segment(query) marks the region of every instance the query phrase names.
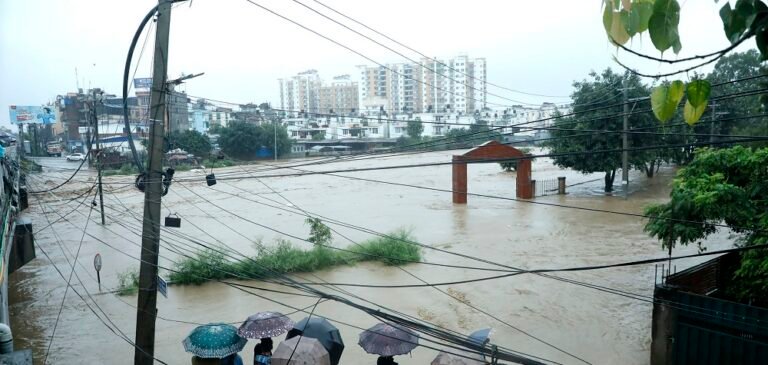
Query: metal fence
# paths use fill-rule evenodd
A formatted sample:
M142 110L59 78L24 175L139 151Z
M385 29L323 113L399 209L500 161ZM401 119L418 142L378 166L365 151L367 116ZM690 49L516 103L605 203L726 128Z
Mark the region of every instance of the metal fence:
M692 364L768 364L768 308L755 305L748 305L731 301L727 288L732 286L733 273L739 266L741 257L739 253L730 253L674 274L668 275L654 291L654 307L653 311L651 365Z
M557 177L552 179L531 180L533 187L533 196L537 197L549 195L554 195L558 194L559 188L559 182Z

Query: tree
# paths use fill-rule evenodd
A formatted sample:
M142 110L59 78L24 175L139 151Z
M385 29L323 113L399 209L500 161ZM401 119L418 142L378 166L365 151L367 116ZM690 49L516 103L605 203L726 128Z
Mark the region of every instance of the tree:
M323 130L313 134L311 135L313 141L321 141L325 140L326 135L326 131L324 130Z
M196 156L205 158L208 157L211 151L211 144L209 138L196 130L187 130L183 131L178 131L172 132L169 136L169 145L170 149L180 148Z
M725 56L718 61L712 71L706 78L713 84L726 82L760 74L764 72L760 54L755 50L749 50L745 52L738 52ZM715 119L728 119L759 114L763 112L763 106L760 95L750 95L741 97L717 101L715 108L711 108L710 112L714 111L718 114ZM766 123L768 119L761 117L716 123L712 125L697 125L696 132L706 134L712 130L717 134L760 135L765 135L768 130ZM763 89L767 86L759 78L741 82L724 84L718 87L718 95L724 95L734 94Z
M555 154L565 154L553 158L555 164L564 168L570 168L585 173L604 172L605 192L612 192L616 170L622 165L621 152L598 152L590 153L590 151L621 150L622 146L622 133L607 133L594 131L621 131L623 127L622 115L624 105L617 105L615 101L623 96L621 88L626 86L629 99L645 96L648 90L640 81L639 77L629 74L621 75L607 69L600 74L593 72L589 75L591 79L573 83L575 90L572 95L575 116L556 119L551 139L544 143ZM649 164L649 161L657 161L664 157L654 153L630 153L630 166L653 171L655 164ZM648 113L636 113L629 117L630 128L643 127L654 124ZM647 134L633 134L631 138L633 147L658 144L658 137Z
M259 127L262 131L260 142L261 145L271 150L275 151L274 147L275 143L275 135L277 139L277 155L281 156L285 154L290 153L291 149L292 141L288 135L287 128L276 123L268 123L270 124L265 124ZM276 134L275 133L275 128L277 129Z
M310 237L306 240L318 246L327 246L331 244L332 240L332 234L330 228L326 225L318 218L313 217L309 217L305 219L305 223L310 226Z
M220 129L219 143L224 153L230 156L241 159L249 159L255 157L256 153L261 146L261 142L263 138L264 131L260 128L250 123L236 122L226 128Z
M732 8L730 1L724 1L719 13L726 38L731 42L731 46L700 56L688 58L672 59L649 56L634 51L624 46L634 36L643 34L647 30L651 40L656 49L663 52L671 48L676 55L681 51L682 45L678 28L681 9L677 0L603 0L603 24L610 42L635 56L671 64L694 61L693 66L684 66L675 71L664 74L643 74L628 67L616 60L622 67L638 75L657 78L672 76L682 73L687 73L723 57L744 42L754 38L763 60L768 59L768 6L761 0L737 0ZM692 125L696 123L707 109L711 85L709 80L694 79L686 84L678 80L656 87L651 94L652 107L655 115L662 122L669 120L675 113L683 96L687 96L683 113L685 121Z
M696 243L701 250L706 250L701 241L717 231L716 224L724 223L738 236L737 245L747 246L768 244L768 172L768 148L756 149L740 146L724 149L701 149L696 151L695 157L689 165L679 170L673 184L669 203L647 206L645 213L651 217L644 230L660 240L663 247L670 250L678 244L685 245ZM741 266L736 270L734 278L735 288L731 293L741 300L749 300L768 303L768 254L763 250L753 250L742 254Z
M424 130L424 126L419 117L415 119L407 121L407 125L406 130L408 137L414 140L419 140Z

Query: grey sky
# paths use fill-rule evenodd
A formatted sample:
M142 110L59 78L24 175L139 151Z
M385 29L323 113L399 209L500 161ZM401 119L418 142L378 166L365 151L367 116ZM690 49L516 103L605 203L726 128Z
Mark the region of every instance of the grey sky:
M608 44L601 23L601 0L552 0L548 1L488 0L457 1L433 0L320 0L428 55L446 58L461 53L488 59L488 80L511 88L540 94L569 95L573 79L583 79L590 70L616 66L611 59L617 50ZM8 105L39 105L76 88L75 67L78 71L80 88L101 87L119 95L125 58L130 40L141 18L156 2L152 0L119 1L115 0L0 0L0 125L8 126ZM242 0L194 0L191 7L186 3L176 6L172 16L169 75L204 72L205 76L189 82L185 89L192 95L241 102L279 102L277 79L311 68L318 70L324 79L355 71L355 65L372 63ZM720 6L712 1L683 1L680 30L683 47L680 57L707 52L727 46L718 12ZM320 17L290 0L254 0L383 63L400 62L404 59ZM621 53L619 59L646 72L661 72L669 68ZM514 99L532 103L547 101L561 102L568 99L531 97L489 87L489 91ZM647 36L632 40L633 49L658 56ZM149 76L153 35L136 76ZM324 10L311 0L299 0L310 6ZM420 56L400 48L404 54L416 59Z

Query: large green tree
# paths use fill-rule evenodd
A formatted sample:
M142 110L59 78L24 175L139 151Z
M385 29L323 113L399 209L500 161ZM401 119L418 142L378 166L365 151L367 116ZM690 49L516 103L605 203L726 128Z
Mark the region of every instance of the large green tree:
M169 141L168 145L170 149L180 148L197 156L205 158L209 156L211 151L211 145L209 137L195 130L187 130L185 131L176 131L171 133L168 137Z
M612 191L617 169L622 166L621 152L589 152L596 151L618 150L622 148L622 133L612 133L604 131L621 131L623 127L623 105L616 102L623 99L622 88L626 87L629 100L646 96L648 89L637 76L626 74L622 75L607 69L601 73L591 72L590 78L573 84L575 89L572 95L575 116L557 118L551 133L553 138L545 142L545 146L550 147L551 153L564 155L553 158L554 163L560 167L573 169L585 173L604 172L604 190L608 192ZM656 164L667 159L661 152L630 152L630 167L643 169L652 177ZM629 116L629 128L643 128L656 125L649 113L635 113ZM631 134L631 147L649 146L659 144L659 135L639 134ZM644 107L639 100L637 105L630 105L629 109Z
M277 146L276 150L278 156L282 156L291 152L292 141L288 135L287 128L277 123L273 122L274 123L264 124L260 127L263 132L261 136L262 137L260 141L261 145L271 150L274 150L275 142L276 137Z
M424 130L423 122L417 117L415 120L408 120L406 130L407 134L410 139L418 141L421 137Z
M768 118L760 117L737 120L727 120L735 118L764 113L764 110L760 95L749 95L736 98L731 98L714 102L711 111L717 114L714 119L727 119L723 122L709 123L701 123L696 127L697 133L707 134L713 131L717 134L764 135L768 132ZM723 95L733 95L767 88L763 79L755 79L732 83L727 82L757 75L764 72L760 54L755 50L747 50L749 51L730 54L718 60L712 72L707 75L707 80L714 84L723 84L716 88L714 96Z
M738 236L737 245L746 246L768 244L768 161L768 149L753 149L748 147L739 146L726 149L699 149L690 165L679 170L673 184L669 203L648 206L645 213L651 217L645 228L650 235L659 239L665 248L671 249L678 245L698 244L701 249L705 249L702 241L717 231L716 225L724 223ZM734 275L735 288L731 293L741 300L768 303L768 253L762 249L743 253L741 265Z
M261 146L261 141L265 132L260 128L253 124L242 122L236 122L231 124L226 128L222 128L219 132L219 143L224 153L230 156L241 159L250 159L255 157L256 153Z

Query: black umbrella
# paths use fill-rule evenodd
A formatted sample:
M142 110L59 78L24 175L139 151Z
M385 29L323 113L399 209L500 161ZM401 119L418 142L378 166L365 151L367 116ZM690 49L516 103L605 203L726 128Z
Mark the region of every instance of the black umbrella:
M383 323L379 323L360 334L358 343L366 352L383 356L392 356L401 355L409 353L418 346L419 336L410 330Z
M314 316L310 318L305 318L295 324L293 328L286 334L286 339L301 335L307 337L317 339L329 353L332 365L338 365L345 346L338 329L324 318Z

